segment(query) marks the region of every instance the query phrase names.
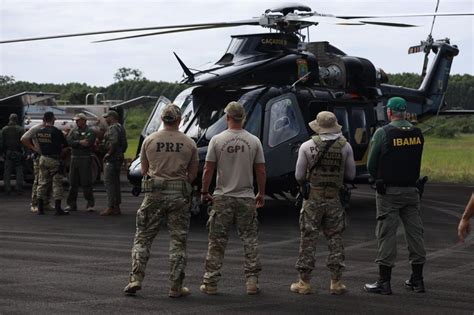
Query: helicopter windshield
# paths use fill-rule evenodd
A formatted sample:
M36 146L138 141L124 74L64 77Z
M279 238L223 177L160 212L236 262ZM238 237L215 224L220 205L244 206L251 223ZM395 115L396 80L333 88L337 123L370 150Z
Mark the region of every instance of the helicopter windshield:
M143 133L145 137L154 132L158 130L161 125L162 121L161 118L161 114L165 105L169 103L170 102L166 99L161 99L158 101L159 103L149 120L149 122L146 126L146 128L143 132Z
M249 95L245 95L238 100L244 107L246 112L252 114L247 117L247 121L245 123L244 129L257 136L260 132L261 112L262 112L260 103L257 103L252 112L252 107L253 101L256 96L252 93ZM221 112L222 116L212 125L207 129L205 139L210 140L214 136L227 129L226 115L223 115L223 109Z

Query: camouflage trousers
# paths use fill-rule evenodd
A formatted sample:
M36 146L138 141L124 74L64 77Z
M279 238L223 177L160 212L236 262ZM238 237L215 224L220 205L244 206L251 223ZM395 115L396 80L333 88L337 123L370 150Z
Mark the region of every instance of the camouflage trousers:
M118 207L121 203L120 177L121 167L123 160L116 161L110 161L105 163L104 170L104 178L105 188L107 195L107 207L110 208Z
M376 194L377 218L376 235L378 243L378 249L376 263L387 266L393 267L397 254L397 230L401 219L404 227L406 242L408 246L409 256L409 262L412 264L424 264L426 260L426 254L424 246L424 231L420 213L420 200L418 190L414 187L387 187L385 195Z
M39 156L33 159L33 166L34 180L32 186L32 192L31 199L32 197L31 206L33 207L37 207L38 205L38 200L39 168L39 164L40 158ZM51 190L51 186L49 186L47 190L46 197L43 197L44 203L45 205L49 205L50 201Z
M82 156L78 157L72 156L70 165L69 176L69 180L70 186L69 193L67 199L67 204L72 208L77 208L77 201L78 189L80 185L82 188L84 197L87 201L87 207L93 207L95 203L93 192L92 167L92 156Z
M39 160L39 170L38 193L38 199L47 200L47 195L48 189L52 184L52 194L53 200L61 200L63 196L63 178L62 171L60 168L60 161L56 159L50 158L45 156L41 156Z
M16 181L16 192L22 192L23 188L23 160L22 153L18 151L13 151L7 150L5 155L4 168L4 176L3 174L5 192L11 192L11 185L10 180L11 174L13 170L15 171Z
M234 222L237 228L238 234L244 245L244 254L245 258L244 267L245 277L258 276L261 269L261 265L258 252L258 222L255 201L253 198L243 198L220 196L214 197L207 224L209 232L208 241L208 250L205 262L205 271L203 279L203 283L212 285L216 285L221 276L220 271L223 264L224 254L228 240L230 229Z
M318 190L312 189L310 193L309 199L304 201L300 214L299 222L301 234L299 256L295 267L299 271L301 279L307 281L311 280L311 273L315 266L315 260L316 244L321 229L327 239L328 245L329 255L327 259L327 266L331 273L331 280L339 280L345 267L344 262L345 257L342 233L345 228L345 212L341 206L338 194L335 189L331 188Z
M191 215L189 198L185 198L182 193L174 193L165 195L161 193L147 193L136 215L136 232L131 255L132 259L132 270L130 274L130 281L143 281L145 274L145 270L150 254L150 250L152 243L158 232L162 223L167 222L168 228L170 235L169 257L170 263L170 270L169 279L171 288L177 289L182 286L185 275L185 268L187 260L186 253L187 237L189 229Z

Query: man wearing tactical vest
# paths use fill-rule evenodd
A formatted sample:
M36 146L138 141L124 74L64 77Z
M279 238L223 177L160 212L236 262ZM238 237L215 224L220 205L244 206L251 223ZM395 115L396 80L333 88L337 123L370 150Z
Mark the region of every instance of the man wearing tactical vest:
M44 203L47 193L48 188L52 183L52 195L55 202L55 215L66 215L70 213L61 209L61 202L63 195L63 180L61 160L62 156L62 150L68 146L66 139L62 132L54 126L55 118L53 112L45 112L43 118L43 127L36 132L36 138L40 147L41 156L39 162L39 176L38 199L38 215L44 215Z
M204 169L202 184L201 200L205 203L211 202L212 206L209 215L208 225L209 235L208 250L205 262L205 271L200 289L203 293L212 295L217 293L217 284L221 276L220 271L231 226L235 223L239 237L244 242L244 269L246 280L246 293L250 295L259 293L258 278L261 269L261 265L258 253L258 232L257 209L264 206L265 184L265 163L262 145L258 138L242 128L246 114L243 106L237 102L230 102L225 109L228 129L211 138L208 148ZM209 187L216 167L217 171L216 187L212 197L209 192ZM258 193L255 197L253 183L253 170L257 177Z
M103 159L104 163L104 180L107 197L107 208L100 213L101 216L117 215L121 214L120 206L121 202L120 179L120 175L121 167L124 161L124 154L127 148L127 142L125 129L119 122L119 114L115 111L112 110L103 115L109 126L104 136L104 144L106 153Z
M3 175L5 191L7 195L11 195L11 188L10 179L12 170L15 170L16 178L16 194L22 194L23 190L23 156L22 147L20 139L24 132L24 129L18 125L18 115L13 113L9 117L9 123L0 130L0 147L4 153L4 175Z
M161 116L163 123L164 129L153 133L146 137L141 148L141 170L144 177L142 187L146 188L144 200L137 212L136 221L136 231L132 253L132 268L129 283L123 291L128 294L133 294L141 288L147 262L149 258L151 245L162 223L167 222L170 235L170 273L169 278L170 284L169 297L179 297L188 295L189 291L183 284L185 275L186 257L186 246L191 214L190 205L192 190L191 184L197 176L199 162L196 143L180 131L179 126L181 119L180 107L170 103L163 110Z
M87 118L85 114L79 113L73 118L75 121L77 126L70 131L67 137L67 140L72 150L69 172L69 179L70 187L67 199L68 208L65 210L73 211L77 211L77 197L79 185L82 186L84 197L87 201L86 211L93 212L95 203L93 194L92 163L93 148L96 137L94 131L87 126Z
M339 193L343 185L344 178L351 180L355 177L355 163L351 146L342 135L340 126L335 115L331 112L324 111L317 114L316 120L309 123L310 128L318 134L302 144L299 150L295 173L295 177L301 188L309 184L309 195L305 197L300 214L300 225L301 235L299 257L295 266L299 273L300 280L290 285L290 291L301 294L311 294L312 290L310 285L311 273L315 266L315 256L316 244L321 228L328 242L329 253L327 264L331 274L330 293L338 295L347 292L346 286L341 281L342 272L344 268L344 249L342 235L345 228L345 213L340 201Z
M376 191L377 220L376 235L378 242L377 256L375 261L379 267L379 278L374 284L365 284L364 288L367 292L387 295L392 294L390 282L391 278L391 272L395 262L397 251L397 230L400 219L404 225L405 235L409 253L409 261L412 267L412 273L410 279L405 282L405 287L416 292L425 292L423 277L423 267L426 260L423 235L423 226L420 214L420 192L416 186L419 178L424 139L420 129L415 127L405 119L407 106L405 100L400 97L393 97L388 100L387 107L387 115L390 123L376 131L371 141L367 164L368 171L372 177L376 179L377 193Z

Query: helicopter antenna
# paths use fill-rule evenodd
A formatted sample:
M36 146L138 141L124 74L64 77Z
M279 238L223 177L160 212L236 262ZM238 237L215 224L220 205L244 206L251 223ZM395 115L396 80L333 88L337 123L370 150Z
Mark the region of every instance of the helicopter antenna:
M187 75L189 83L194 81L194 75L190 70L178 56L174 51L173 53L177 59L183 70L186 75Z
M421 77L422 82L424 78L425 77L429 58L428 57L432 47L433 41L432 33L434 26L436 18L436 14L435 16L434 14L431 27L430 32L424 44L424 50L425 54ZM435 9L435 13L437 13L440 1L441 0L437 0L436 8Z

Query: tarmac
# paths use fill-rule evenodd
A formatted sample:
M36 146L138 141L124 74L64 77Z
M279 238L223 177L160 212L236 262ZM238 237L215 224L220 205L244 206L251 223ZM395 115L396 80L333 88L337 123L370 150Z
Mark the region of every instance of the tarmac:
M79 210L68 216L55 217L52 211L41 217L29 212L29 194L7 196L0 190L0 314L234 314L238 313L271 314L474 314L474 242L472 234L464 244L457 241L457 224L474 186L444 185L427 185L422 204L427 262L425 269L426 293L415 293L404 288L402 283L411 275L403 229L399 229L398 255L392 278L393 296L370 295L362 290L363 284L376 281L378 273L374 260L376 252L374 191L367 185L360 184L353 193L351 208L347 213L348 226L344 235L346 251L346 270L342 278L350 291L341 297L329 294L330 277L325 262L328 253L325 238L321 235L317 249L317 258L312 283L314 294L302 296L289 291L290 284L298 277L294 268L299 246L298 210L285 201L267 201L265 208L259 212L259 247L263 268L260 278L260 295L246 296L243 269L243 247L234 229L229 240L222 270L222 278L218 285L218 295L208 297L199 291L207 245L207 233L204 215L193 218L188 239L188 262L185 282L192 294L186 298L172 299L167 296L169 264L168 259L169 236L165 226L159 233L153 245L142 290L134 297L124 295L122 291L127 282L131 265L130 254L135 228L135 214L143 197L133 197L129 192L131 187L123 181L122 216L104 217L85 211L85 203L79 194ZM95 194L98 211L105 206L105 194L102 186L97 185Z

